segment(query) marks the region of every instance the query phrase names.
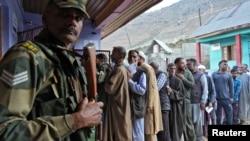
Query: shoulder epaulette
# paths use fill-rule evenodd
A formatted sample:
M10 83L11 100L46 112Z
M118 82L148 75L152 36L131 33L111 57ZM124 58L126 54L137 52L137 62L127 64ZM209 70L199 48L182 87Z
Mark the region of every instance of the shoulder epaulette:
M30 41L25 41L27 42L23 42L22 45L24 47L30 50L35 53L36 53L41 49L39 48Z

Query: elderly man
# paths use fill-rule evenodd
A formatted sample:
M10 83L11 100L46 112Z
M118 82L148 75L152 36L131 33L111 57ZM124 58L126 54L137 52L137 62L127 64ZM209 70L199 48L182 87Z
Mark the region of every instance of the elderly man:
M243 65L243 69L242 67L244 73L248 74L249 75L250 75L249 68L248 70L248 65L246 64L240 64Z
M139 59L138 63L139 67L145 71L147 79L147 83L146 102L146 107L147 107L146 111L145 122L144 121L145 127L145 141L157 141L157 137L156 135L158 132L163 130L163 125L162 118L160 101L159 94L157 87L157 82L155 73L153 69L149 64L145 63L146 55L141 51L139 51Z
M250 124L250 75L246 74L244 70L245 70L245 66L244 64L240 64L238 67L238 73L239 73L237 77L240 81L241 79L241 88L239 96L239 114L240 124Z
M213 81L211 77L211 75L210 77L206 71L206 67L205 66L200 64L198 67L198 69L201 73L205 74L207 80L208 90L208 98L206 104L207 107L208 105L208 108L212 108L212 109L208 114L207 110L205 113L204 111L204 118L203 135L206 136L207 136L207 127L209 124L216 125L216 116L215 112L216 104L216 93ZM211 119L211 123L209 122Z
M83 22L88 16L85 5L87 0L50 0L42 15L43 25L44 29L31 41L27 41L15 44L5 55L0 64L0 87L1 91L0 96L0 140L5 141L49 141L56 140L65 141L88 140L83 131L87 127L96 125L100 123L103 103L101 102L92 104L88 104L86 96L86 83L82 69L75 55L70 48L78 38L82 30Z
M124 65L124 60L126 55L126 51L124 47L118 46L113 48L111 56L112 62L115 64L112 71L107 78L104 88L107 93L108 97L106 106L104 128L105 126L104 135L104 140L102 141L132 141L132 134L131 136L132 130L131 116L130 99L129 92L128 79L127 70Z

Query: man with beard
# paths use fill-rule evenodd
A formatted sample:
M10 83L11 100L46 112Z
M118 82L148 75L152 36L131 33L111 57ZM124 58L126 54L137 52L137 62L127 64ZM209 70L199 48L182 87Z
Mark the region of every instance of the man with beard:
M189 60L188 58L186 65L189 71L191 71L195 81L195 85L194 86L191 90L191 101L192 113L191 111L192 122L194 126L195 130L196 138L197 141L202 141L203 131L203 122L205 105L207 101L208 89L207 84L207 80L205 74L201 73L198 69L198 65L196 59L192 58L190 58Z
M216 93L214 83L211 76L206 72L206 68L205 66L200 64L198 67L199 71L205 74L207 79L208 89L208 98L206 106L213 107L213 110L209 113L206 112L205 117L205 122L206 126L208 125L208 121L211 120L211 124L214 125L216 125L216 117L215 113L216 107L215 108L216 98ZM205 131L207 131L206 128Z
M191 111L191 103L190 99L191 89L193 88L195 83L194 80L192 73L190 71L185 69L185 62L184 58L181 57L177 57L174 62L176 66L176 76L180 78L182 81L184 85L185 91L184 90L185 98L185 114L186 118L185 125L186 123L185 136L185 140L190 141L196 141L196 137L193 122L192 124Z
M156 135L158 132L163 130L161 108L159 94L157 87L157 82L154 70L153 69L149 64L145 63L146 55L141 51L139 51L139 59L138 66L145 71L147 79L147 84L146 82L147 87L146 96L146 112L144 124L145 125L144 129L145 133L145 141L157 141L157 137Z
M86 127L98 125L101 121L101 116L102 112L101 108L104 104L100 102L88 104L86 89L86 80L78 59L75 54L71 49L72 43L76 42L82 29L84 19L88 18L85 5L87 0L49 0L47 6L42 15L43 29L35 39L31 41L26 41L15 44L4 56L0 63L0 86L1 92L0 107L0 140L3 141L46 141L57 140L64 141L88 140L83 131Z
M205 110L204 115L204 119L203 132L203 136L207 137L208 125L216 125L216 116L215 111L216 109L215 105L216 101L215 97L216 99L216 93L213 81L211 77L206 71L206 67L204 65L200 64L198 67L198 69L201 73L205 74L207 80L208 90L208 98L206 104L206 105L209 109L211 108L213 109L209 112L206 111L208 110ZM211 124L210 122L211 120Z
M246 64L241 64L244 66L243 71L245 73L249 75L250 75L249 68L248 70L248 65Z
M132 121L133 131L132 133L133 137L133 141L144 141L144 118L146 110L146 94L145 96L146 90L146 75L144 71L138 67L137 66L138 61L139 57L138 52L137 50L130 50L128 54L128 59L129 67L128 65L129 75L129 87L130 91L131 109Z
M128 79L128 75L127 70L124 65L124 61L126 54L126 50L124 47L118 46L113 48L111 56L112 61L114 64L112 71L108 77L106 82L104 88L107 93L108 97L107 102L105 116L104 129L105 127L104 133L104 137L103 141L132 141L132 134L131 136L132 130L131 116L130 99L129 94Z
M238 73L239 73L237 78L240 80L241 80L241 88L239 96L239 114L240 124L244 125L245 124L250 124L250 75L249 75L246 73L244 71L246 67L244 64L240 64L238 67Z
M180 78L179 78L175 75L176 69L176 67L174 63L169 63L167 67L168 76L169 80L169 87L167 87L167 91L170 98L171 107L170 118L170 132L171 140L174 141L182 141L184 136L185 126L185 98L184 93L185 89L183 84Z
M216 120L217 125L221 125L222 123L222 109L224 110L225 116L225 124L228 125L232 125L232 110L233 96L234 90L233 79L230 73L227 72L228 65L226 60L221 60L218 65L219 65L219 70L212 73L212 76L214 83L216 91L216 95L217 105L216 115L217 121Z

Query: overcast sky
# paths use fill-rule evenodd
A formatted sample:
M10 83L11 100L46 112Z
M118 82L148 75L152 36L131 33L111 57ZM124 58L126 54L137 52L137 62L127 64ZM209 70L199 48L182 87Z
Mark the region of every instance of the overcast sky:
M179 1L180 0L163 0L163 1L154 6L145 12L150 12L161 9L161 8L169 6Z

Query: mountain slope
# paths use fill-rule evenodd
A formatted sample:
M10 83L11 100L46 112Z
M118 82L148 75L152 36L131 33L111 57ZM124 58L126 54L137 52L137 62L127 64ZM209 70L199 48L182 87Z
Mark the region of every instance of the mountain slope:
M158 39L163 41L166 43L174 43L180 40L187 39L190 34L198 27L206 21L207 19L221 11L230 8L243 2L250 1L248 0L182 0L172 5L153 12L148 13L144 13L139 16L112 34L101 41L102 49L106 49L111 50L113 46L123 46L129 49L130 48L146 46L150 45L153 39Z

